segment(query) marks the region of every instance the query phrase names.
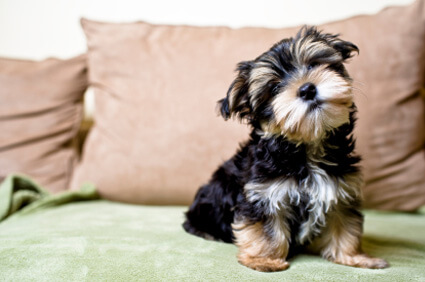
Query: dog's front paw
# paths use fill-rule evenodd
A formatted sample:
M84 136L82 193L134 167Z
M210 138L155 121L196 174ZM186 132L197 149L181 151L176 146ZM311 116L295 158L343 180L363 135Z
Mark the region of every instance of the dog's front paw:
M364 258L360 258L360 260L358 264L359 267L373 269L381 269L389 267L389 266L388 262L383 259L379 258L375 258L366 256Z
M344 259L334 261L337 263L356 267L372 269L381 269L389 267L389 264L385 260L378 258L369 257L368 255L364 254L360 254L354 256L348 257Z
M287 270L285 269L289 268L289 263L283 259L277 259L273 258L261 257L243 256L245 257L239 257L239 263L248 267L255 270L263 272L273 272Z

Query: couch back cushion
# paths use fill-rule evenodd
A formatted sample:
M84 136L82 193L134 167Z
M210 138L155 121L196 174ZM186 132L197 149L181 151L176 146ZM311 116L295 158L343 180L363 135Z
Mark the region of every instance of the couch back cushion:
M248 138L248 128L234 121L225 122L215 112L216 101L225 96L227 89L235 75L233 71L238 62L255 58L283 38L295 35L299 27L286 29L203 27L152 25L144 22L117 24L81 20L88 42L90 81L94 86L96 103L95 125L88 138L83 154L83 158L73 178L72 187L77 188L85 181L95 182L103 196L110 199L134 203L155 204L189 204L199 186L207 182L218 165L234 153L239 143ZM342 38L353 42L360 47L360 56L354 58L348 66L349 72L356 82L356 101L359 107L358 138L358 151L363 154L366 182L364 189L366 207L411 210L425 203L424 114L424 101L419 90L423 88L424 69L425 15L423 1L418 1L407 7L388 8L374 16L360 16L318 27L329 33L342 33Z
M73 140L78 131L82 116L82 103L84 92L87 87L86 55L83 55L69 60L49 59L42 61L34 61L0 58L0 180L10 173L20 173L29 175L42 185L52 192L66 190L69 185L74 166L78 159Z

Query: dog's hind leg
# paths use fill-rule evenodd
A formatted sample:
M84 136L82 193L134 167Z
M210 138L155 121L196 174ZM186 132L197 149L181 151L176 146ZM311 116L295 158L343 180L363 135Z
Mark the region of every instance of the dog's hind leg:
M321 253L322 256L330 261L340 264L351 266L364 268L379 269L388 267L388 263L384 259L370 257L362 251L361 244L363 217L358 210L351 208L340 208L338 210L333 212L328 215L327 225L323 231L322 235L313 242L312 248Z
M223 190L223 185L222 181L215 179L206 185L202 186L198 191L192 204L186 214L186 220L183 225L183 227L187 232L206 239L232 243L232 235L231 224L233 221L233 216L234 196L229 192Z

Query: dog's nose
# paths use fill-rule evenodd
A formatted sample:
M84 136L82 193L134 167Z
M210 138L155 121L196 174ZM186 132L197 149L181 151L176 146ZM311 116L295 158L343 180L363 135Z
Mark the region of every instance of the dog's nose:
M317 91L316 86L312 83L309 82L304 84L299 88L298 93L299 97L305 100L312 100L316 97Z

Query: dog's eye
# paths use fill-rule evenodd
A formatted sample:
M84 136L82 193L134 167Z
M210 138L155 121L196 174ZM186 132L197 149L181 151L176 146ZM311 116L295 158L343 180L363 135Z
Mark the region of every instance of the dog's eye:
M276 86L275 84L272 88L271 94L274 96L278 94L280 89L280 87L278 83Z
M332 64L328 67L331 69L339 73L343 73L344 72L344 68L342 63L334 63L336 64Z
M309 64L307 68L309 70L311 70L318 65L320 64L316 62L313 62Z

